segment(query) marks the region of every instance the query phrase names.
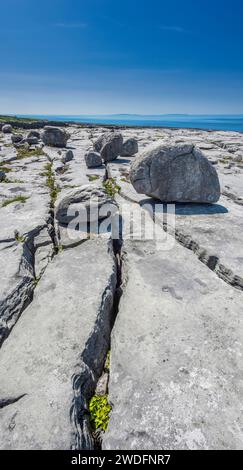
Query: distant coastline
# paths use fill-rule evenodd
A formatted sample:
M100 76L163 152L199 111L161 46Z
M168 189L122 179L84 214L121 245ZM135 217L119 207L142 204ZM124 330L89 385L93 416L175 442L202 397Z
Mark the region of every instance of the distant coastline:
M219 131L230 131L243 132L243 114L239 115L201 115L179 114L150 115L128 114L94 115L37 115L31 115L17 114L9 116L12 118L31 120L35 119L66 123L73 123L102 126L146 127L178 128Z

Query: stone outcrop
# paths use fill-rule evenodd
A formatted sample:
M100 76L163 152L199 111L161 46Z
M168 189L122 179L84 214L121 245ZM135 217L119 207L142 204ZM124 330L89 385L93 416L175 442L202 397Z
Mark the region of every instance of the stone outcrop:
M220 196L220 189L219 180L215 169L204 155L203 152L192 144L179 144L163 143L152 145L147 149L131 164L130 177L131 182L138 193L142 193L165 202L178 202L213 203L217 202Z

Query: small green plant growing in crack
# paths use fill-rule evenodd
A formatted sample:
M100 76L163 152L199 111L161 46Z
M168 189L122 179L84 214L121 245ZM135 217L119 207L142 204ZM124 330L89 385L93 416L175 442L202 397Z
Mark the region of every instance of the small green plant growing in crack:
M61 190L60 188L56 186L55 178L53 172L52 167L52 163L47 163L45 166L45 171L40 175L46 177L46 185L49 189L50 190L51 206L53 208L55 204L58 194Z
M64 246L61 244L59 244L55 246L54 251L54 252L56 255L60 253L64 250Z
M121 188L116 182L115 178L110 178L103 182L103 186L106 192L109 196L114 197L121 189Z
M38 284L41 278L41 276L36 276L34 279L34 286L36 287Z
M94 395L91 399L89 403L90 418L91 422L92 425L95 430L100 429L104 431L106 431L109 421L109 416L111 409L111 407L108 401L108 396L107 394L105 395Z
M13 198L7 199L2 203L2 207L5 207L12 203L18 202L23 203L25 203L28 198L29 197L25 196L20 195L18 196L17 196Z
M99 177L98 175L87 175L89 179L90 182L97 180Z
M17 229L14 233L15 240L19 243L24 243L25 241L25 237L18 232L18 231Z

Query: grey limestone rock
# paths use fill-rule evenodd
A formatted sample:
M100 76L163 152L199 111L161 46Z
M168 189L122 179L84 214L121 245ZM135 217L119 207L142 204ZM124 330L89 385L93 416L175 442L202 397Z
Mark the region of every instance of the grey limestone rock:
M88 168L94 168L102 165L102 159L100 153L93 151L88 151L85 155L85 161Z
M146 150L132 162L130 172L130 178L131 182L138 193L142 193L165 202L184 202L207 203L213 203L217 202L220 196L220 186L218 176L216 170L204 155L201 150L194 145L190 144L179 144L163 143L149 146Z
M57 147L66 147L67 141L69 137L68 133L64 130L56 127L49 126L45 126L44 130L42 134L42 139L45 145Z
M121 155L122 156L132 156L138 153L138 143L136 139L134 138L128 138L123 144Z

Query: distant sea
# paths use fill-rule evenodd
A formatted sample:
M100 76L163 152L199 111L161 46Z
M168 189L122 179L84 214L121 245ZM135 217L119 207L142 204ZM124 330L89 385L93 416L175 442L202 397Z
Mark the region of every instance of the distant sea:
M232 131L236 131L243 132L243 115L196 115L178 114L156 115L150 115L114 114L112 115L49 115L16 115L19 117L26 117L71 122L93 124L122 125L131 126L162 127L187 128Z

